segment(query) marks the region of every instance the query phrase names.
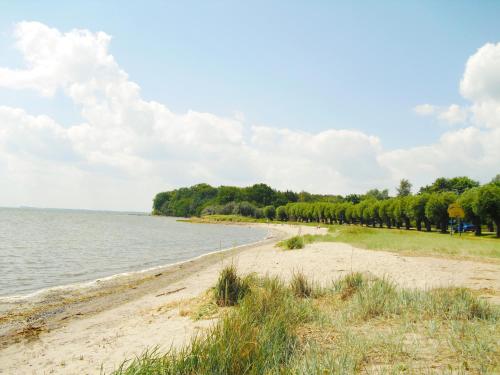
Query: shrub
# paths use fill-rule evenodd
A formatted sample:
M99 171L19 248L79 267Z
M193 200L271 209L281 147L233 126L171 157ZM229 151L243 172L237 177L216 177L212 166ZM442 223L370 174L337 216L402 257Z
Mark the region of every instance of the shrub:
M249 290L248 282L240 278L237 274L236 267L232 265L222 269L215 287L215 297L216 301L219 306L232 306L238 303L238 302Z
M302 249L304 246L304 241L302 237L300 236L295 236L288 239L284 242L284 245L286 249Z
M276 215L276 210L274 206L271 205L269 206L264 207L263 212L263 213L266 218L273 221Z

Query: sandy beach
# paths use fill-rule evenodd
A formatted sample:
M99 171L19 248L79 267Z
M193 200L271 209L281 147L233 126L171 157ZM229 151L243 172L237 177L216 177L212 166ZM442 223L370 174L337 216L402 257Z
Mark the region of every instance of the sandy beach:
M286 237L302 233L321 234L327 230L309 226L267 225L272 236L262 242L204 256L193 260L147 272L106 279L83 288L54 291L26 302L18 301L0 306L0 374L95 374L101 371L109 373L125 360L140 354L147 349L155 347L162 351L185 344L193 335L214 323L213 319L193 321L184 311L190 300L201 295L214 284L221 268L228 263L234 263L242 274L253 272L278 276L286 280L296 271L300 270L317 283L326 284L352 271L358 271L389 279L404 287L425 289L443 286L464 286L475 290L493 303L500 303L500 266L496 264L442 258L401 256L396 253L358 249L343 243L314 243L301 250L285 251L275 246L276 242Z

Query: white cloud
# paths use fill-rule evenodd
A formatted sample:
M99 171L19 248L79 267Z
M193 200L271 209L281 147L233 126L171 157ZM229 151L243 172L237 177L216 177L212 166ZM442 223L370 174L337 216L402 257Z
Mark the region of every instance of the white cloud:
M418 114L418 115L425 116L433 115L436 113L437 109L437 107L429 104L420 104L422 105L418 105L413 108L414 112Z
M447 108L441 111L438 116L439 119L448 123L452 125L465 123L467 119L468 114L467 110L455 104L452 104Z
M477 125L445 133L437 144L403 150L385 151L378 137L351 130L331 130L315 133L248 125L240 112L229 118L193 111L180 114L171 112L164 104L142 100L139 86L130 81L108 50L111 37L101 32L95 33L85 30L74 30L64 33L37 22L22 22L15 27L14 38L26 64L24 69L0 68L0 87L34 90L44 96L53 96L59 89L81 109L82 123L63 126L47 116L33 116L20 109L0 107L0 176L3 186L0 197L0 205L28 205L148 210L153 194L160 190L204 181L214 184L249 184L262 181L278 188L306 189L315 192L346 193L352 191L362 192L372 187L394 186L400 177L410 178L417 186L441 175L464 174L483 179L496 174L500 137L497 129L482 129ZM462 83L462 93L471 99L474 117L477 124L484 115L491 121L492 108L500 109L492 87L469 89L469 71L481 75L478 64L471 56ZM414 108L417 113L438 115L448 122L464 122L467 115L462 108L452 105L445 110L428 104ZM492 105L483 113L480 107L493 101ZM492 61L491 52L484 59ZM490 91L485 97L480 90Z
M441 107L429 104L422 104L414 107L413 109L415 113L421 116L435 116L441 121L449 125L463 124L467 121L468 115L468 110L465 108L463 108L456 104L453 104L448 107Z

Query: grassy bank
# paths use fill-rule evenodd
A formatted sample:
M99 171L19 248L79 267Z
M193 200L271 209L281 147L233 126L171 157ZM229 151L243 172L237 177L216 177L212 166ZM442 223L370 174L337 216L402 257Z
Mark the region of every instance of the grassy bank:
M335 225L330 227L328 235L307 235L303 236L305 243L320 242L339 242L348 243L359 248L397 252L409 255L423 255L442 256L500 261L500 241L494 238L485 238L470 236L452 236L444 234L381 228L376 229L356 226L341 225Z
M335 373L347 374L370 373L495 373L500 370L500 310L474 297L468 290L455 288L439 289L425 292L399 289L386 280L372 279L359 274L351 274L323 289L310 284L303 275L297 274L288 286L278 279L247 278L249 289L234 307L219 307L219 322L205 334L195 337L188 346L180 350L162 354L154 350L122 365L114 374L312 374Z
M309 235L301 236L301 240L294 238L294 243L301 242L302 246L291 247L285 242L279 244L285 248L301 248L306 244L316 242L338 242L347 243L359 248L374 250L381 250L401 253L405 255L417 255L443 256L455 258L500 262L500 240L494 237L476 237L471 233L467 233L460 236L456 234L452 236L436 232L422 232L414 230L363 227L355 225L331 225L321 224L321 226L329 228L329 233L325 235ZM268 223L267 219L258 219L234 215L212 215L199 218L191 218L186 221L198 223ZM302 225L317 226L317 223L287 223L283 225ZM273 224L281 224L274 220Z

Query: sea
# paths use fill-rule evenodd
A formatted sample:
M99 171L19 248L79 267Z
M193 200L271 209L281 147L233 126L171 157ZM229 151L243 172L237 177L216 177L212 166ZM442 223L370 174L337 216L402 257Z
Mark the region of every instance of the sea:
M119 274L140 271L187 260L211 252L230 248L263 240L268 234L267 228L237 225L194 224L180 221L176 218L150 215L145 213L27 208L0 208L0 297L25 296L50 288L81 283Z

